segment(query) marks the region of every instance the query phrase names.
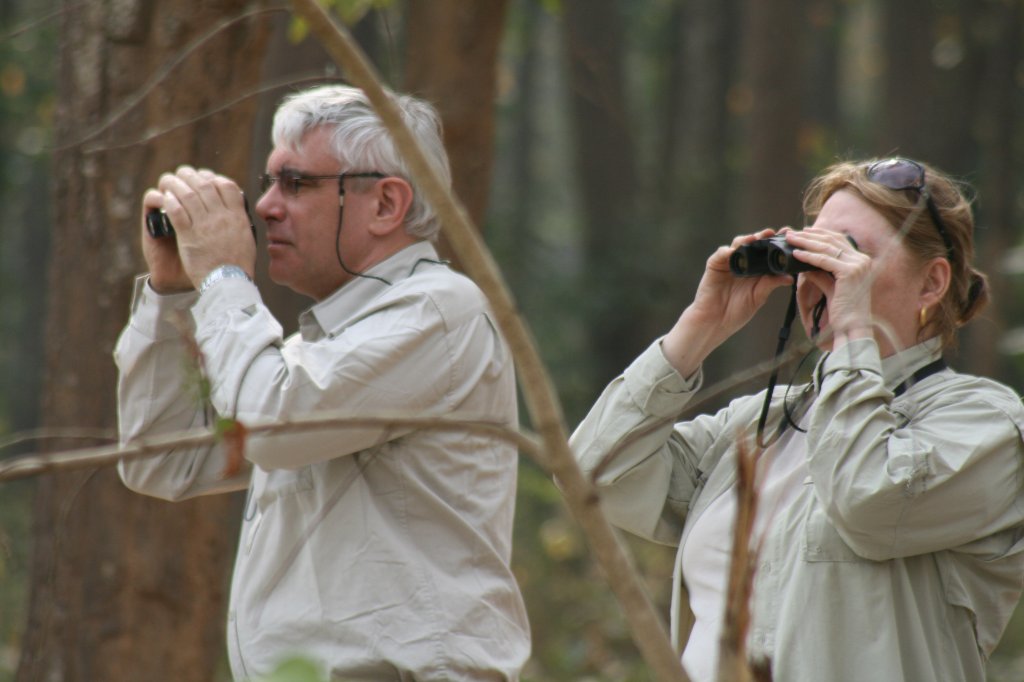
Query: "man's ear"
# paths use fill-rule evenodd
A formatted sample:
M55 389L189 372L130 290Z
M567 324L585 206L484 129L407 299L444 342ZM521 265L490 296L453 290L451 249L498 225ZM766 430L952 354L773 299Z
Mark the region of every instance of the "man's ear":
M411 185L404 179L394 176L389 176L378 181L374 186L375 212L369 229L371 233L377 236L385 236L393 232L397 229L404 229L404 222L413 200L413 191Z
M950 285L951 279L951 265L945 257L936 257L924 265L924 278L922 282L920 294L922 307L931 307L942 301Z

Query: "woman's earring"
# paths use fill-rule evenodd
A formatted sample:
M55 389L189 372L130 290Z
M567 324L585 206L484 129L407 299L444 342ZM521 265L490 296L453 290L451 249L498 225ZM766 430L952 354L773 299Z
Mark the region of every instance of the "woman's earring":
M919 312L919 327L924 328L927 322L928 312L928 308L923 305Z

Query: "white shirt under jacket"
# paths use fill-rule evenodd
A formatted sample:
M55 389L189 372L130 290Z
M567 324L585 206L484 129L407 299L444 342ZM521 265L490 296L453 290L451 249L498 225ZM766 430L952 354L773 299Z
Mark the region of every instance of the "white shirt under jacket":
M801 421L807 433L791 430L765 456L774 458L756 531L762 544L755 576L747 647L751 657L771 659L773 678L780 682L984 682L986 662L999 640L1020 597L1024 567L1024 413L1018 396L1005 385L946 369L912 384L899 396L893 388L939 356L936 342L925 342L882 360L874 340L856 340L825 356L815 371L815 398ZM573 446L585 472L603 468L598 480L603 508L616 525L657 542L679 546L673 586L672 631L681 649L687 638L686 593L689 589L697 618L717 619L724 585L702 576L701 566L715 564L724 571L729 561L710 554L727 552L728 538L709 543L709 535L731 534L727 498L735 494L738 443L751 444L765 393L738 398L717 413L677 422L700 386L700 374L687 380L674 371L656 342L609 386L573 436ZM713 677L719 623L699 624L684 658L695 680ZM768 429L776 428L785 386L777 388Z
M353 427L249 438L242 474L224 480L225 456L220 445L120 463L121 476L130 489L171 500L249 488L231 592L227 632L230 665L236 680L265 675L286 655L300 653L320 663L333 679L386 680L516 680L529 654L529 624L510 563L517 467L517 450L506 442L462 432ZM122 441L200 426L212 418L199 405L186 365L180 318L193 329L212 385L212 408L250 425L320 413L354 416L406 412L413 416L460 415L516 427L518 422L512 358L492 319L484 296L472 282L439 263L433 246L421 241L367 271L393 283L358 277L300 316L300 332L286 339L252 283L239 279L223 279L198 298L195 293L159 297L143 280L137 288L131 319L114 352L120 372L119 412Z

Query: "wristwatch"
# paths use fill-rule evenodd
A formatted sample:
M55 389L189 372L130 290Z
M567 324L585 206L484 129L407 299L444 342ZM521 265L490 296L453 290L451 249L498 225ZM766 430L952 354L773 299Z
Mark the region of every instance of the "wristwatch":
M212 286L216 283L222 280L235 278L242 279L252 282L252 280L243 269L235 265L222 265L209 272L207 276L202 281L199 288L199 294L202 295Z

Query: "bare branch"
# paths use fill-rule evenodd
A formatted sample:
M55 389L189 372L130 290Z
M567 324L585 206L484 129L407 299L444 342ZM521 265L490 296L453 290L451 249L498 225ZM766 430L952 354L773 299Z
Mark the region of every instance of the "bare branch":
M117 434L110 429L61 428L50 427L43 429L37 429L18 432L0 441L0 451L25 443L42 441L63 440L83 440L113 442L117 441Z
M214 430L203 429L176 432L140 439L121 445L110 445L53 453L24 455L0 461L0 482L8 481L63 470L110 466L123 459L133 459L170 451L209 445L218 441L222 436ZM248 437L346 427L388 426L421 430L461 431L489 436L512 443L520 450L543 463L544 457L539 441L534 435L518 431L505 425L476 419L468 416L422 417L399 414L384 414L368 417L347 417L333 414L307 416L286 421L247 426ZM59 437L69 437L69 433L61 433Z
M97 137L109 129L142 102L148 94L191 54L220 33L235 24L263 14L286 11L284 6L279 5L272 7L255 9L227 19L216 24L208 31L197 38L182 49L175 58L169 61L160 69L132 96L128 98L101 123L84 133L78 138L64 145L55 147L53 151L63 151L77 146Z
M84 1L79 3L65 6L51 11L38 17L26 21L15 27L9 32L0 36L0 42L10 40L18 36L35 29L55 18L59 17L63 14L73 12L87 4Z
M733 682L752 682L753 678L746 654L746 639L750 621L750 602L759 551L753 545L753 532L758 508L759 496L757 486L757 464L761 453L757 449L747 448L740 439L737 449L737 481L736 485L737 505L728 581L726 609L719 647L717 680Z
M83 153L90 154L127 148L151 143L156 139L179 129L193 124L203 119L228 110L246 100L280 88L286 86L293 86L299 84L308 84L328 81L335 82L338 77L322 73L315 74L309 73L305 75L292 76L248 91L218 106L206 110L195 116L174 122L155 130L150 130L135 139L108 144L97 144L89 145L83 148ZM85 142L88 138L67 145L72 146ZM121 116L125 112L120 112L116 115Z
M558 480L568 506L586 534L596 557L631 626L631 633L642 655L658 680L668 681L688 680L666 634L664 626L645 591L624 548L597 504L597 493L581 472L570 449L562 411L551 380L542 362L534 340L523 321L497 267L463 208L432 169L394 104L384 91L372 67L351 38L347 30L336 22L313 0L291 0L296 13L302 16L333 58L342 67L352 83L363 90L392 136L419 187L438 213L446 234L462 265L489 298L496 320L514 355L526 403L550 460L550 469Z

